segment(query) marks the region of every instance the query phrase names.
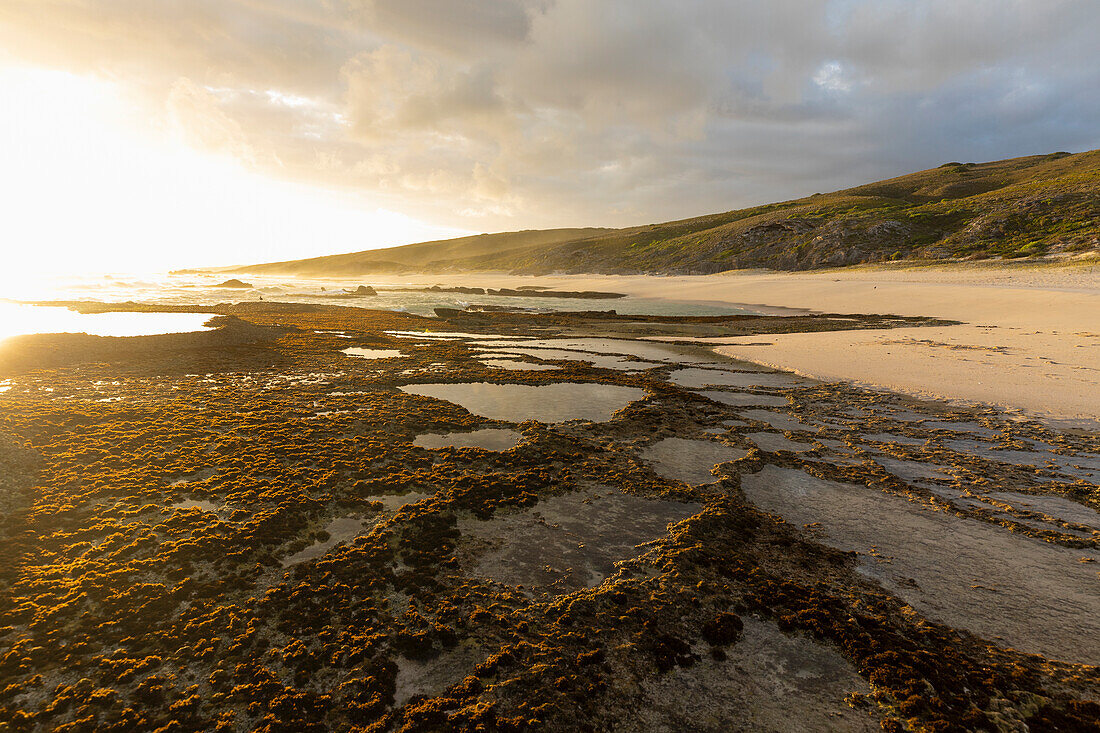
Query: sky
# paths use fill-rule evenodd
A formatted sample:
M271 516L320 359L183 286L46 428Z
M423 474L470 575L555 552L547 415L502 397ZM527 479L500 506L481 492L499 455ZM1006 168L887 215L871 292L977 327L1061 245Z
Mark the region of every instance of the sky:
M8 271L150 269L265 261L370 248L474 232L562 226L623 226L692 216L843 188L956 160L975 161L1100 147L1100 3L1091 0L478 0L0 0L0 193L5 203L0 235Z

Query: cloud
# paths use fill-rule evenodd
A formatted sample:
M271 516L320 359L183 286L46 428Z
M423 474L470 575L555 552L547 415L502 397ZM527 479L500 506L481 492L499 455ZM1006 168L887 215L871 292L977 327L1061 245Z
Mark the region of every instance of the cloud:
M491 229L572 224L625 224L680 217L837 188L957 159L975 160L1100 146L1100 54L1093 35L1100 22L1100 6L1091 0L774 0L770 2L591 0L195 0L187 3L150 3L139 0L8 0L0 10L0 43L30 62L121 79L154 110L173 119L198 146L228 151L280 176L355 189L379 204L446 224Z
M455 68L430 57L415 56L404 48L387 45L351 60L343 69L347 87L346 104L353 134L367 141L380 141L404 134L421 135L461 135L468 138L478 136L479 132L490 133L495 125L505 124L510 118L505 101L498 93L491 70L485 67Z
M350 5L359 24L387 38L460 58L483 54L492 49L508 48L524 41L528 35L532 12L540 7L541 3L518 0L364 0Z
M223 110L215 93L197 85L185 78L181 78L172 87L168 94L167 107L175 129L187 140L193 144L213 151L225 153L253 164L257 163L255 154L240 123Z

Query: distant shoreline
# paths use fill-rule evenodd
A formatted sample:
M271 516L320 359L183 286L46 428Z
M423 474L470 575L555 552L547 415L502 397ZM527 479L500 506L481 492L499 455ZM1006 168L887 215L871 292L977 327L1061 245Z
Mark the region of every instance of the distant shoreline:
M865 313L933 317L963 324L908 330L774 334L765 341L740 336L706 341L717 353L824 380L840 381L917 396L999 406L1049 420L1092 423L1100 420L1095 394L1100 394L1100 266L1096 257L1080 257L1069 261L977 261L961 263L899 262L790 273L767 270L738 270L709 275L579 275L527 276L504 272L391 275L359 279L378 289L490 289L612 293L655 301L673 301L744 307L770 314L826 313L843 314ZM211 306L196 308L155 306L154 310L219 310ZM356 307L373 308L370 298L355 301Z
M733 338L713 343L719 353L826 380L841 381L918 396L996 405L1054 421L1098 421L1100 410L1094 395L1100 394L1100 267L1095 257L1065 262L981 261L933 265L894 263L791 273L763 270L741 270L708 275L667 276L623 275L570 275L536 276L484 272L400 276L404 283L476 284L483 287L514 287L533 284L580 290L609 290L652 299L685 300L834 313L868 313L925 316L961 321L965 325L924 328L910 336L876 331L769 335L769 346L745 345L760 339ZM394 276L370 280L382 287Z

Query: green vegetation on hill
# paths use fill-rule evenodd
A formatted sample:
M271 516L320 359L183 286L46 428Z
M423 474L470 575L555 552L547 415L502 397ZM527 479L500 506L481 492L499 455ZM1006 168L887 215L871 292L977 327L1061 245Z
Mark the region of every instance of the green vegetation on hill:
M258 274L290 274L303 276L350 275L391 272L430 271L449 268L449 263L457 259L489 255L504 251L523 250L602 234L613 230L594 228L570 228L566 229L536 230L476 235L446 240L438 240L394 247L280 262L216 269L225 272L246 272Z
M828 194L816 194L802 199L682 220L617 230L565 229L484 235L335 256L228 269L259 274L342 275L406 271L507 270L519 273L709 273L730 269L760 267L796 270L903 259L947 259L1014 258L1100 250L1100 150L1077 154L1057 153L985 163L948 163L932 169Z

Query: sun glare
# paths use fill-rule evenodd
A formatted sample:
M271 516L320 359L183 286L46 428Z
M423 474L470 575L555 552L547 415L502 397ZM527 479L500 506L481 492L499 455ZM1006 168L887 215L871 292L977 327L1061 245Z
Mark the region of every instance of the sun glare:
M62 307L41 307L0 302L0 344L13 336L41 333L83 333L91 335L125 337L202 330L211 316L207 313L145 313L115 312L91 314L81 314Z
M419 222L399 213L375 208L349 194L275 180L248 169L233 159L195 150L128 100L108 81L59 72L0 66L0 95L7 109L0 119L0 191L6 206L0 225L4 254L0 280L25 284L27 278L102 272L148 272L178 267L219 265L283 259L356 250L450 236L463 233Z

